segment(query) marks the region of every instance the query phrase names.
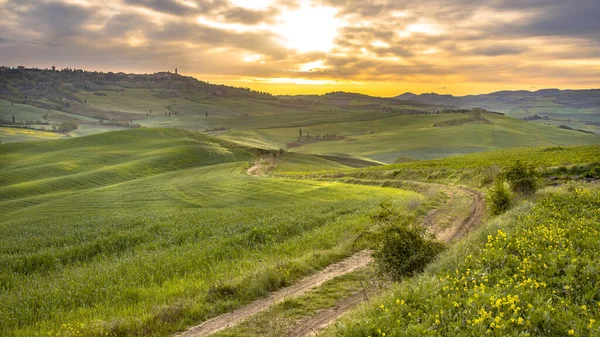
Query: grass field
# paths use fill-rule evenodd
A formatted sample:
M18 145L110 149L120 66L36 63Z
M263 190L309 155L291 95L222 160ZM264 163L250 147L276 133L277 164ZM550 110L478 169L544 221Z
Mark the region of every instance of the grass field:
M382 101L378 98L354 98L342 105L332 96L310 96L311 100L322 102L314 110L322 108L327 111L314 111L310 108L294 105L293 100L287 105L282 100L276 101L212 96L159 98L158 93L147 89L122 88L118 91L100 91L101 95L81 90L76 96L87 104L72 102L71 113L41 109L25 105L8 106L8 101L0 99L0 118L10 118L15 111L19 120L44 120L55 126L66 120L77 121L81 127L69 133L73 137L114 130L120 126L111 126L97 122L100 117L122 119L147 127L162 127L179 128L194 131L217 130L210 134L248 146L272 149L287 149L289 143L297 142L301 127L304 135L312 135L312 140L288 150L293 152L324 155L333 154L347 154L387 163L392 163L401 157L417 159L429 159L513 147L600 144L600 136L569 130L559 129L557 125L546 125L495 115L486 115L493 125L471 124L449 127L434 127L433 123L467 117L461 114L443 115L412 115L396 116L374 111L370 108L361 110L354 107ZM315 141L314 136L330 133L344 138L339 140ZM426 109L430 106L389 106L395 108ZM28 138L5 135L3 141L23 140ZM595 129L582 123L576 124L585 129ZM91 118L82 115L99 117Z
M326 182L253 177L245 172L255 157L248 149L223 140L188 131L168 129L135 129L62 140L0 144L0 323L0 334L4 336L98 336L102 335L125 336L135 335L164 336L245 303L298 279L363 247L353 244L357 236L372 227L371 212L383 201L390 201L405 213L415 212L414 205L424 197L417 193L395 189Z
M349 178L384 180L404 180L466 185L480 188L492 182L502 169L512 165L518 160L535 168L546 175L565 174L571 169L588 165L593 163L597 165L600 161L600 145L589 145L585 146L514 148L442 158L432 160L414 161L396 164L368 167L353 170L349 169L325 169L319 172L317 169L306 172L295 170L293 166L282 166L282 169L276 169L275 174L283 176L308 179Z
M28 129L5 127L0 127L0 142L19 142L31 140L52 139L59 139L65 136L62 134L51 132Z
M375 120L355 122L323 123L303 127L303 135L309 134L313 136L333 133L345 137L345 139L313 142L307 143L299 147L290 148L290 151L309 154L343 153L361 156L388 163L394 162L397 158L402 156L417 159L430 159L468 153L513 147L600 144L600 136L593 135L536 124L496 115L485 115L495 124L491 125L476 124L447 127L433 127L434 122L466 117L465 114L447 115L394 116ZM268 145L272 148L285 148L286 144L298 140L299 128L276 128L274 129L246 130L235 130L220 136L229 140Z
M453 247L421 275L398 284L392 291L364 306L349 318L342 321L328 331L324 336L570 336L596 336L600 334L600 304L598 240L600 227L600 190L596 187L572 186L564 189L544 193L536 203L527 203L494 220L465 242Z

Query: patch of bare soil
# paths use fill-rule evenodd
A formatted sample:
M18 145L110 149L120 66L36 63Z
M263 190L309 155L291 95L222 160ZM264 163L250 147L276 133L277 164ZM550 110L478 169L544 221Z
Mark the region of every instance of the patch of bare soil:
M346 259L328 266L324 270L303 279L297 283L289 287L281 289L272 293L266 298L251 303L232 312L215 317L178 335L182 337L196 337L207 336L226 328L235 326L247 318L264 310L275 304L280 302L287 298L299 296L331 279L351 272L357 269L368 265L372 260L370 251L361 251Z
M274 168L277 160L273 156L267 155L261 157L253 163L255 164L247 170L247 174L255 176L261 176L270 173Z

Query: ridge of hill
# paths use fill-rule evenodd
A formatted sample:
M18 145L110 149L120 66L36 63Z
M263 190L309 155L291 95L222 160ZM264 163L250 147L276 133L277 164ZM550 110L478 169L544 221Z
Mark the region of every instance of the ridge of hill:
M516 118L529 118L534 121L531 117L538 116L543 117L544 121L536 121L540 123L560 122L566 125L592 128L599 132L600 129L594 127L600 126L600 89L572 90L543 89L535 91L520 90L514 91L500 91L487 94L456 96L446 94L428 93L417 95L410 93L405 93L393 98L406 102L419 102L425 104L441 104L455 106L461 108L468 108L479 107L489 110L501 112Z

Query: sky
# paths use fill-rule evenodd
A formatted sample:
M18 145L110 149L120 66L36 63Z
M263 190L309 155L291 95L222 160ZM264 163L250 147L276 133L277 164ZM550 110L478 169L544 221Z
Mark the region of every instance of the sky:
M544 88L600 88L600 0L256 0L0 0L0 65L47 68L52 66L103 71L149 73L178 69L179 73L210 82L245 87L277 94L295 94L322 93L342 90L381 96L394 96L404 92L464 95L506 90L536 90Z

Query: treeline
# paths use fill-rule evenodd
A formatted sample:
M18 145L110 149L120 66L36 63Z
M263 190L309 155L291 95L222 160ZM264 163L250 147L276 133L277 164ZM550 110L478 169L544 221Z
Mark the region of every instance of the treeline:
M141 128L142 126L141 124L137 123L132 123L130 120L129 122L125 121L114 121L116 120L109 121L105 121L101 119L100 119L98 123L102 125L115 126L127 128Z
M549 117L548 116L544 116L542 117L536 114L534 115L522 118L522 120L529 121L544 119L549 119Z
M493 124L491 121L483 117L479 116L474 116L472 117L464 118L445 121L437 122L432 125L435 127L441 127L456 126L466 124Z
M559 128L563 129L576 131L595 135L595 133L591 131L580 129L574 128L567 125L560 125Z
M78 128L79 125L75 122L64 122L59 125L52 125L48 128L44 127L38 128L32 127L36 124L14 123L7 121L0 120L0 126L5 127L24 129L43 131L61 133L67 133L74 130ZM47 123L40 123L43 125L50 125Z

